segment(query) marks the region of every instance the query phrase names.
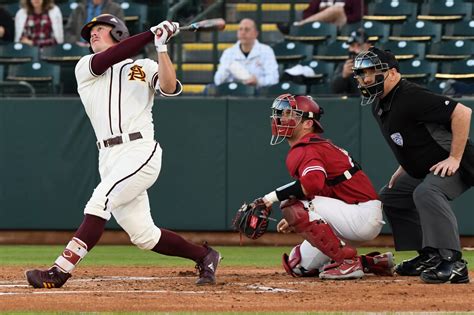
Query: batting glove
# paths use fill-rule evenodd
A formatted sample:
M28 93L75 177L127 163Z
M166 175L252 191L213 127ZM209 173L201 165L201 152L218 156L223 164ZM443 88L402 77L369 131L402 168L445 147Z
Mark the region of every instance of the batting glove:
M171 38L179 33L179 23L176 22L164 21L159 24L150 28L150 29L155 35L154 43L157 48L159 48L167 44L168 42Z

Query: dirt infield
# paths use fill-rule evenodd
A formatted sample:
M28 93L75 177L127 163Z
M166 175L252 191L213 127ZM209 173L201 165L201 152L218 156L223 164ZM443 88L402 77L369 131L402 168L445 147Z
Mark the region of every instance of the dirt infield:
M450 284L436 285L423 284L417 277L382 277L368 276L361 280L353 281L323 281L312 278L291 278L278 268L249 268L223 267L218 270L218 283L214 286L199 287L194 285L196 276L190 268L123 267L105 268L90 267L80 268L62 289L33 289L27 286L23 274L23 268L15 267L2 267L0 274L0 311L73 311L77 312L96 311L144 312L149 311L211 311L215 312L246 311L276 311L280 312L313 311L367 311L374 312L407 311L435 312L446 311L474 311L474 283L455 285ZM471 280L474 275L471 271Z

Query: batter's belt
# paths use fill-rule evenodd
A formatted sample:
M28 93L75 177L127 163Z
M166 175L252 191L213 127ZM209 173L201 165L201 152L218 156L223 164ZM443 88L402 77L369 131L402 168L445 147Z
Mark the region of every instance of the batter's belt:
M100 149L117 145L144 138L140 132L133 132L135 133L124 134L104 140L98 141L97 140L97 145L98 149Z

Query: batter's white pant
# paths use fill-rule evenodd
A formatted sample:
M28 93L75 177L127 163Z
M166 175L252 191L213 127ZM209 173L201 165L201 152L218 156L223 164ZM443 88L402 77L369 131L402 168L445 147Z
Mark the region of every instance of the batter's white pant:
M101 149L99 153L99 170L101 177L101 182L95 189L83 212L109 220L112 214L117 222L128 234L133 244L142 249L152 249L158 242L162 233L154 223L151 215L147 189L152 186L157 179L161 168L162 150L158 143L152 140L141 139L108 148Z
M380 201L374 200L357 204L348 204L340 200L332 198L317 196L310 202L306 201L302 201L309 210L310 222L321 218L330 225L337 236L345 242L353 246L357 246L364 242L374 239L380 232L384 223L382 212L382 206ZM307 241L302 242L300 249L302 259L300 265L307 270L319 269L332 260L318 249L314 247Z

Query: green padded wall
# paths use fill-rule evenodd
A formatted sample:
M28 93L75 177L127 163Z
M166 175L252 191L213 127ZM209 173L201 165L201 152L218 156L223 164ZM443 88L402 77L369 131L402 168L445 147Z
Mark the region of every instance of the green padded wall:
M287 173L285 159L288 146L285 142L276 146L270 146L270 98L159 98L155 102L154 114L156 137L163 149L163 161L161 173L156 183L149 191L153 216L158 226L179 230L229 230L234 212L245 201L250 201L292 180ZM31 98L7 99L0 99L0 207L0 229L75 230L80 223L84 206L99 181L94 133L78 98ZM319 98L318 102L325 110L322 120L326 137L347 150L359 161L378 189L388 181L397 165L387 145L380 134L368 107L360 107L358 99ZM466 193L454 203L461 233L465 235L474 235L474 214L469 206L474 202L474 190ZM281 214L275 206L274 217L280 218ZM119 228L112 219L108 228ZM462 100L473 108L474 101ZM383 231L390 232L387 224Z

